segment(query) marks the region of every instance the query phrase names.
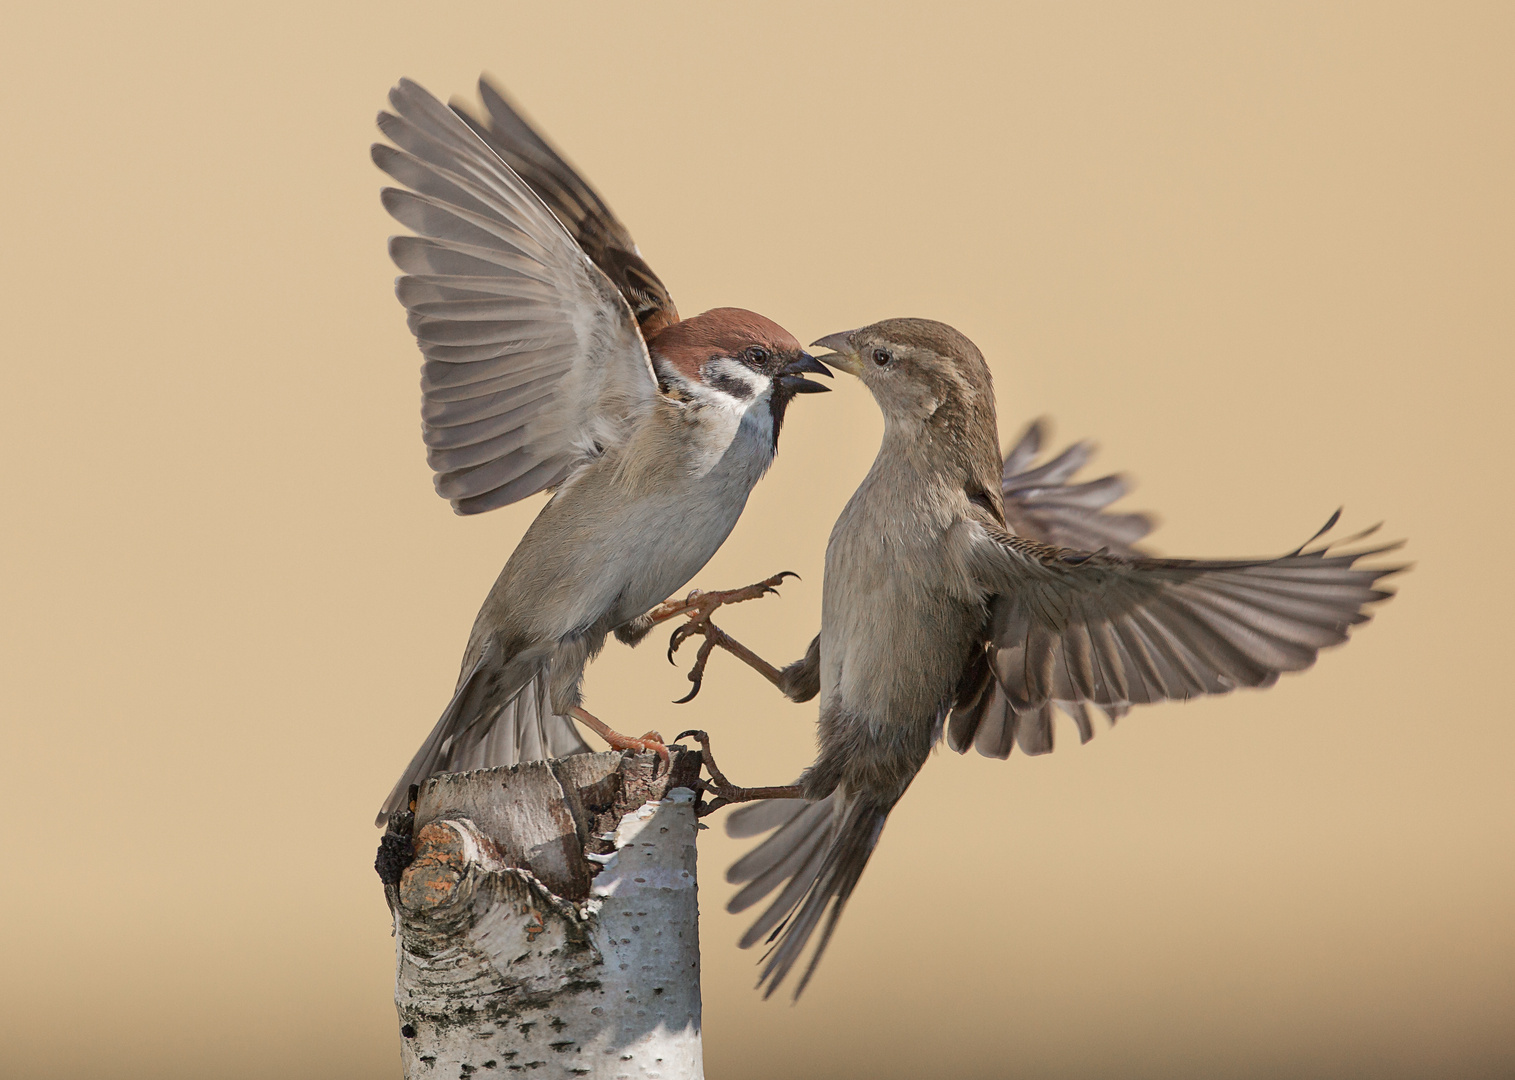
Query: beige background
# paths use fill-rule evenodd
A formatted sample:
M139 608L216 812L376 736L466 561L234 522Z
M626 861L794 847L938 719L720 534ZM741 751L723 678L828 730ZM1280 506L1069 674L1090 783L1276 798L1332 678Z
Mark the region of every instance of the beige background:
M1269 554L1299 543L1341 502L1354 527L1385 518L1419 565L1351 645L1269 692L1144 711L1082 748L1003 763L941 755L898 809L818 978L800 1006L758 1001L720 872L738 849L713 830L704 837L706 1049L712 1077L1494 1077L1515 1073L1515 728L1508 717L1511 343L1515 338L1515 16L1510 5L929 5L595 6L373 5L30 5L7 13L3 59L4 581L0 1074L21 1077L381 1077L398 1075L387 916L371 868L373 810L447 698L475 607L540 501L460 520L432 493L417 434L417 356L391 292L371 119L400 74L448 96L493 71L611 200L687 313L735 302L775 317L804 339L890 315L929 315L962 327L991 358L1005 438L1040 413L1141 482L1128 505L1162 512L1156 543L1170 554ZM806 579L724 621L774 660L797 656L816 626L823 540L877 447L878 415L851 383L793 410L778 463L700 584L729 587L789 567ZM720 657L697 704L668 706L687 686L655 643L635 653L613 643L589 677L590 703L623 728L709 726L739 781L783 782L809 758L812 716Z

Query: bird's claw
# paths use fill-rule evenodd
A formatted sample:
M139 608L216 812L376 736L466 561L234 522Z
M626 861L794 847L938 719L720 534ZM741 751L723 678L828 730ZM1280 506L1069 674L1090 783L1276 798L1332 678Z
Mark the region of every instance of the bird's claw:
M778 595L778 587L786 577L800 578L794 571L784 571L751 585L736 589L706 591L694 588L683 600L668 600L648 613L655 623L682 613L694 621L709 616L718 608L724 605L756 599L768 594Z
M667 604L668 614L685 614L690 620L677 627L670 636L667 656L670 664L676 663L675 654L685 641L698 634L705 638L698 652L695 663L687 676L693 685L689 693L673 703L682 704L692 701L701 689L703 674L711 652L717 644L723 645L730 640L710 619L713 612L724 605L762 597L767 594L779 595L777 586L787 577L800 578L794 571L784 571L751 585L737 589L705 592L697 589L691 591L684 601Z
M693 685L687 695L674 701L677 705L691 702L701 689L704 671L710 655L716 645L721 644L726 635L710 619L708 615L702 615L676 629L671 637L668 653L670 663L674 662L674 653L686 639L700 633L705 638L698 650L695 663L686 676Z
M691 729L680 733L675 741L681 741L687 737L695 739L701 747L702 764L709 777L699 781L702 792L716 796L711 801L702 803L696 811L698 817L703 817L724 806L763 799L784 798L805 798L804 791L797 785L774 787L742 788L731 783L721 771L714 761L708 732L698 729Z
M690 621L675 628L670 637L667 655L670 664L676 663L675 653L688 638L696 634L705 632L705 627L709 624L708 615L699 615Z
M603 736L613 750L630 751L638 753L653 752L659 757L665 767L671 768L671 757L667 746L660 733L654 730L648 732L636 739L613 732L609 735ZM655 764L653 776L657 776L657 769Z

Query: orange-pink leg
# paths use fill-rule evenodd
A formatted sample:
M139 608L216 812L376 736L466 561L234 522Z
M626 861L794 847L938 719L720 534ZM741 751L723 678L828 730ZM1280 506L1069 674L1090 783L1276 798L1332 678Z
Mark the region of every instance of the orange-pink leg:
M668 653L670 663L674 662L674 654L686 639L698 634L705 637L688 677L693 686L689 694L674 703L688 703L698 694L710 653L718 645L745 662L782 690L781 676L778 670L714 625L710 617L716 609L724 605L758 598L769 593L778 595L777 587L788 576L799 577L794 572L785 571L752 585L738 589L706 592L694 589L684 600L668 600L654 608L647 615L654 624L681 614L686 615L690 621L676 629L670 639Z
M687 614L693 619L708 615L722 605L758 598L770 593L778 596L777 587L786 577L799 575L791 571L785 571L752 585L737 589L712 591L692 590L683 600L669 599L648 611L648 617L654 625L680 614Z
M670 754L660 733L651 730L637 739L619 733L582 708L576 707L570 710L572 717L583 723L605 740L613 750L644 752L652 751L659 756L666 767L670 764Z

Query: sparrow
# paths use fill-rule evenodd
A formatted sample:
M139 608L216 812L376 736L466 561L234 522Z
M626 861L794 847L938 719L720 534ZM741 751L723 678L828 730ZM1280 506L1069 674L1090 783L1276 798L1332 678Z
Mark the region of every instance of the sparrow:
M422 432L437 490L460 515L484 512L547 490L553 493L507 561L476 617L451 700L383 805L378 824L406 804L409 789L434 773L478 769L589 751L572 720L576 718L622 749L667 751L655 731L638 740L622 736L582 708L581 676L610 633L633 645L663 618L772 591L779 577L744 590L667 601L706 564L735 526L751 490L773 461L788 403L798 394L828 389L803 374L831 375L784 328L762 315L728 306L682 320L667 290L603 200L491 85L480 80L486 117L447 107L411 80L399 82L377 124L390 143L372 146L373 162L400 185L382 190L383 207L413 234L391 237L388 251L401 272L395 288L423 358Z
M1118 476L1078 485L1065 483L1089 456L1083 445L1033 469L1042 434L1035 426L1001 462L990 371L975 344L949 325L922 319L892 319L812 343L835 351L820 360L859 377L876 399L886 422L878 456L832 530L826 552L821 629L804 658L780 670L759 659L752 665L796 702L820 696L817 757L795 785L742 789L730 784L709 759L709 737L698 731L716 803L772 799L739 809L727 819L731 836L749 837L776 830L729 869L728 880L745 884L727 907L738 912L779 891L740 943L770 942L759 985L770 995L790 972L819 926L822 931L793 996L807 985L893 809L937 743L1004 759L1016 745L1029 755L1052 750L1054 710L1067 712L1085 742L1094 735L1090 706L1114 721L1134 705L1272 685L1282 673L1311 667L1321 649L1344 641L1351 626L1368 620L1363 608L1393 595L1377 583L1404 567L1358 568L1356 562L1399 545L1341 553L1313 544L1337 519L1300 548L1276 559L1200 560L1152 557L1135 546L1151 526L1147 517L1102 512L1125 488ZM698 628L724 647L730 638L705 620Z

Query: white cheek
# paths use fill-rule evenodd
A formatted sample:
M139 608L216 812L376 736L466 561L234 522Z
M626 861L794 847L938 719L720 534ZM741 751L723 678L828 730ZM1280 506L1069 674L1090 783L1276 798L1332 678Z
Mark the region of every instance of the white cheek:
M710 398L738 412L745 412L754 404L763 399L772 386L767 377L734 360L722 358L707 363L702 373L704 386Z

